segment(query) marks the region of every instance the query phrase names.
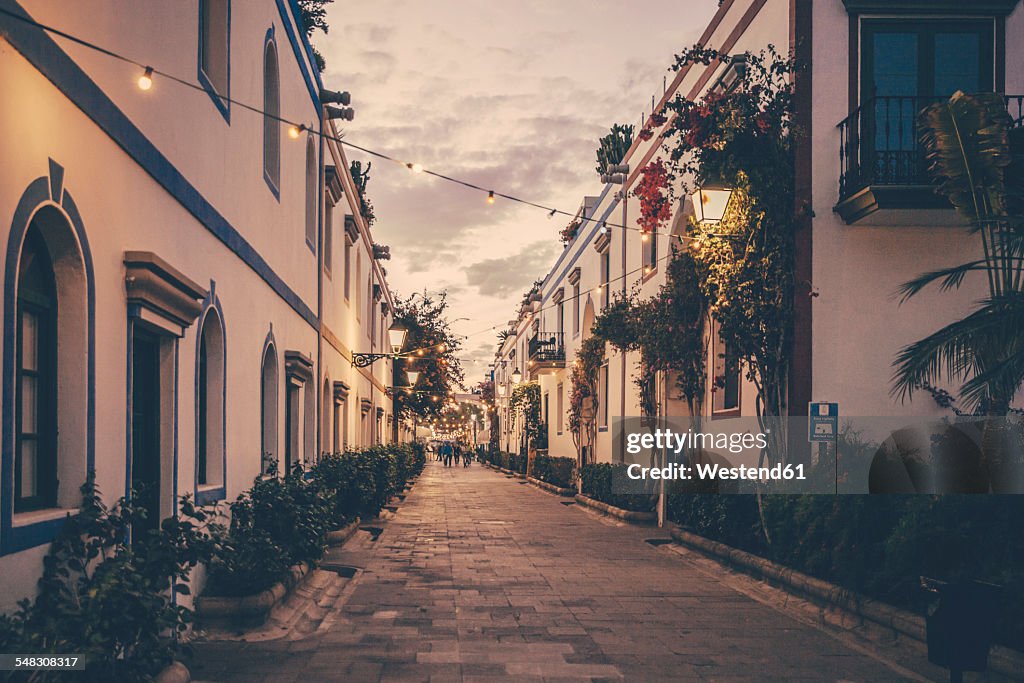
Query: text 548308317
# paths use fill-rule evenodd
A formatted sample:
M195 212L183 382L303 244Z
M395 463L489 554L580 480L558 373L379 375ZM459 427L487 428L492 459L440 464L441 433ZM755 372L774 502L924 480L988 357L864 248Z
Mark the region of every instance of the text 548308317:
M80 654L0 654L0 671L85 670L85 658Z

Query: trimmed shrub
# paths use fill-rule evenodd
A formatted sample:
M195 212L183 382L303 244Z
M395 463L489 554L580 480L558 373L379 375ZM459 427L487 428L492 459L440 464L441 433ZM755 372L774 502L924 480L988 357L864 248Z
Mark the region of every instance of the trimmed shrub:
M596 463L584 465L581 471L582 489L583 494L591 498L628 511L649 512L654 510L657 500L650 489L644 489L644 482L635 482L629 479L626 474L627 465L622 464ZM649 487L651 482L646 482Z
M538 479L562 488L572 488L575 478L576 460L572 458L537 455L534 460L532 472L532 476Z
M0 616L0 652L44 654L81 654L85 659L87 669L74 676L75 681L148 681L173 660L179 649L177 637L191 621L191 611L175 601L174 594L188 594L191 569L210 556L213 547L206 528L208 516L194 509L188 496L181 498L181 508L192 516L165 519L156 527L144 532L146 511L123 497L110 507L104 506L91 474L82 489L83 499L79 514L68 519L44 560L44 570L35 601L22 600L15 615ZM34 681L66 680L67 673L38 671L29 678ZM128 538L134 524L135 536L131 543Z
M1024 610L1024 538L1019 531L1019 522L1024 516L1024 497L989 495L936 496L870 495L820 496L774 495L764 497L765 522L773 543L766 544L754 496L672 494L668 502L669 518L697 534L765 557L802 572L920 614L925 610L927 598L918 585L920 575L952 581L970 579L988 581L1004 587L1000 620L996 628L1000 643L1024 650L1024 624L1018 617Z

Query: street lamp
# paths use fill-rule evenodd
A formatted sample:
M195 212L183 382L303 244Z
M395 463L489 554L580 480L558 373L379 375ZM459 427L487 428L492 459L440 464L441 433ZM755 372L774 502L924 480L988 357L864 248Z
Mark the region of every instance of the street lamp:
M514 384L520 384L522 379L522 374L518 367L513 371L511 378Z
M406 373L409 381L409 385L413 386L417 383L420 372L415 370L408 370Z
M497 388L499 397L504 397L506 392L506 386L503 384L499 384Z
M400 353L405 344L408 333L408 329L400 322L394 320L388 331L389 340L391 345L393 354Z
M728 208L733 192L722 180L711 180L698 185L692 197L694 207L695 217L698 223L707 224L716 224L722 221Z
M357 367L368 367L381 358L392 358L400 354L405 344L408 333L408 329L398 321L394 321L388 330L389 341L392 350L391 353L352 353L352 364Z

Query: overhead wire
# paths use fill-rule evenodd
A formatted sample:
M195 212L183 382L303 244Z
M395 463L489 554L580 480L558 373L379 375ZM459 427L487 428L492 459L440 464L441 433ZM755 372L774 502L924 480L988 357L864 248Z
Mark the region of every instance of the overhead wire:
M212 95L225 104L230 104L286 125L300 132L305 131L375 158L388 161L419 173L486 194L489 204L497 197L516 203L545 211L549 218L555 215L563 215L585 223L600 223L602 228L632 231L648 235L659 234L642 228L601 220L593 216L582 215L520 197L424 167L419 163L402 160L392 155L363 146L310 125L275 114L228 95L210 91L201 85L88 40L0 7L0 14L30 25L89 49L144 70L143 78L149 78L150 86L144 89L150 90L153 75L164 78L191 89ZM694 239L682 235L681 239Z

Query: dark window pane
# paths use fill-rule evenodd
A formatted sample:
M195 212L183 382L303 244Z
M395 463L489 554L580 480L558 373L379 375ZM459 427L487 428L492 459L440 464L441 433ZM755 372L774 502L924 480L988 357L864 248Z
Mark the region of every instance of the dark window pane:
M873 62L874 66L873 81L874 90L873 95L880 96L912 96L917 94L919 66L918 61L918 37L916 33L879 33L874 34Z
M976 32L961 33L936 33L935 38L935 82L933 94L943 97L949 96L959 90L970 93L989 89L987 85L981 82L981 38Z

